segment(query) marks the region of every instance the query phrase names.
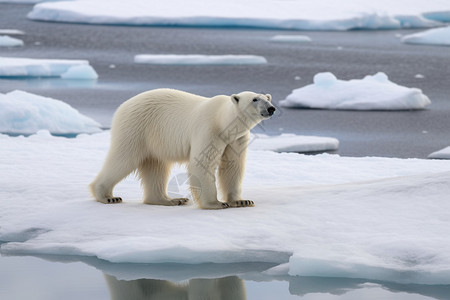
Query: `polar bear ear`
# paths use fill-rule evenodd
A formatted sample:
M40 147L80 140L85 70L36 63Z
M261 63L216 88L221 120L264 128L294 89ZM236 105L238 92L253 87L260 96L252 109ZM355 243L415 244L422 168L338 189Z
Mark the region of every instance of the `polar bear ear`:
M273 97L269 94L266 94L267 100L270 102L272 98Z
M231 94L231 99L233 103L238 103L240 99L239 95L233 94L232 96Z

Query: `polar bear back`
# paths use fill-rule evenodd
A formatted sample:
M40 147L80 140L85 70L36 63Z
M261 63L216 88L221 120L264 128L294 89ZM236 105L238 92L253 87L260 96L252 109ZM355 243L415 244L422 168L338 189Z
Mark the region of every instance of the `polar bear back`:
M189 159L191 143L194 135L203 135L215 125L220 118L217 112L226 113L221 106L231 103L226 96L217 96L213 98L208 98L181 91L169 89L158 89L139 94L125 102L119 107L114 116L112 127L112 139L111 144L115 143L121 147L128 147L128 152L133 152L137 160L149 156L166 161L183 162Z

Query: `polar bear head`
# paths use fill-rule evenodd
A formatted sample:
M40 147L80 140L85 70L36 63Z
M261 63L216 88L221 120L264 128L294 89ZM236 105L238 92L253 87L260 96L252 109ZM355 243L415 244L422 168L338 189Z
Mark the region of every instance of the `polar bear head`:
M272 98L270 94L257 94L253 92L246 92L248 91L237 94L233 94L231 97L231 101L247 116L258 122L262 120L270 118L272 116L276 109L271 103Z

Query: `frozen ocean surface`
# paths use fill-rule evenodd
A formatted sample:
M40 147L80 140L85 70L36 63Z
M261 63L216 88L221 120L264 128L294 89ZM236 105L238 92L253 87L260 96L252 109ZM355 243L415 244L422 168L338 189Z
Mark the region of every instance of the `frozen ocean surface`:
M362 79L355 79L347 81L339 80L329 72L315 74L313 84L294 90L284 100L280 101L280 105L286 107L300 107L327 109L352 110L402 110L423 109L432 102L428 98L420 89L401 86L390 81L385 73L380 72L372 76L368 75Z
M387 0L373 1L366 0L360 1L344 1L320 0L306 3L301 1L255 0L242 2L237 0L227 1L210 1L207 6L200 0L183 1L177 0L170 0L159 2L157 6L152 2L137 0L132 0L125 2L118 0L100 0L94 1L79 0L75 1L51 2L37 4L27 16L34 20L103 24L190 26L250 27L307 30L340 30L363 29L391 29L423 27L433 27L439 25L439 21L450 21L450 16L444 13L450 11L450 2L443 0L417 1L413 5L408 1L404 0L392 2Z

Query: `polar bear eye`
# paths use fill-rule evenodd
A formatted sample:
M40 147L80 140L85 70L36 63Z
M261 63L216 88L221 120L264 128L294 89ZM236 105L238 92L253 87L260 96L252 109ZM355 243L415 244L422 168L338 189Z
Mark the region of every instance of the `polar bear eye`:
M259 99L258 98L254 98L253 101L253 102L257 102Z

